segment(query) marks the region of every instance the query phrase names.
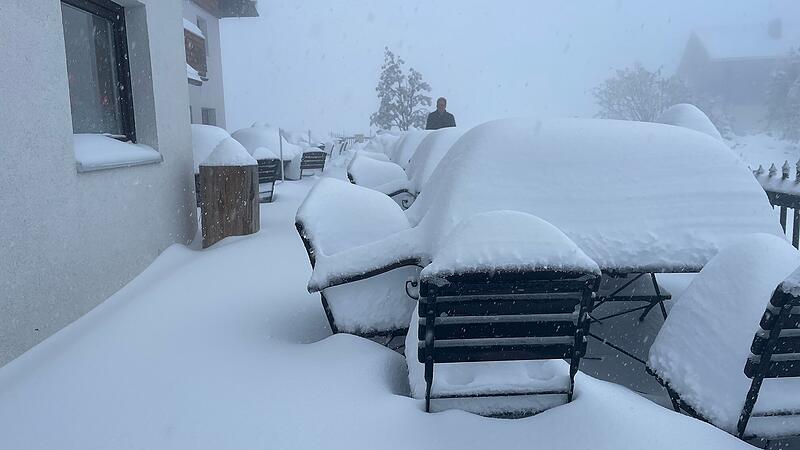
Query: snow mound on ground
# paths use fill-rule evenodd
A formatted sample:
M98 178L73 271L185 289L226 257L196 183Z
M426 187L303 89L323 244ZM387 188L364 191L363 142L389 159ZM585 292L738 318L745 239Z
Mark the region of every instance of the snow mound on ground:
M398 140L389 153L390 159L404 169L408 166L410 161L422 140L432 131L428 130L418 130L414 129L407 132Z
M201 166L242 166L257 165L257 162L238 141L229 137L220 142L211 154L201 164Z
M191 125L194 167L194 172L198 173L200 164L205 161L218 145L224 140L231 137L227 131L219 127L209 125L193 124Z
M687 128L703 133L716 139L725 142L717 128L704 112L692 104L677 104L668 108L657 118L655 122Z
M602 268L624 271L647 271L662 272L699 270L728 240L758 231L783 236L765 193L750 171L724 143L692 130L661 124L593 119L558 119L554 120L509 119L490 122L473 128L456 142L437 167L423 191L406 213L413 229L328 259L317 266L310 287L325 285L329 273L362 273L405 259L417 259L426 265L456 224L473 215L494 210L515 210L535 215L557 227Z
M539 218L532 215L516 211L492 211L469 217L455 227L434 255L431 263L420 273L424 277L444 277L457 273L500 270L521 271L542 271L553 270L600 274L600 268L565 235L559 229Z
M414 153L406 170L408 177L411 181L410 187L414 193L420 193L435 169L453 145L468 129L464 128L451 127L430 132L421 142Z
M800 265L800 253L783 239L767 234L754 234L732 242L710 260L676 302L650 349L649 366L679 394L682 399L717 426L733 434L751 382L743 372L753 338L773 292L780 283ZM800 400L800 379L765 379L756 407L756 411L788 404L796 409ZM757 419L747 428L753 432L753 425L758 426Z

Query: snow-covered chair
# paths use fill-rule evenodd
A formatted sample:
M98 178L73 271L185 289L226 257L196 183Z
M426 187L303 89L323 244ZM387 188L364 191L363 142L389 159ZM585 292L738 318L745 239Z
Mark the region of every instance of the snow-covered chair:
M329 255L374 241L408 228L409 224L399 206L388 197L376 191L331 178L322 178L311 190L296 214L296 227L306 248L312 267ZM394 338L404 338L415 302L407 293L406 282L418 276L419 268L413 265L398 265L397 267L382 271L367 279L322 290L321 299L332 333L344 332L378 340L387 345L398 347L402 346L403 340L398 345Z
M327 154L323 151L312 148L308 148L303 152L301 157L299 177L301 179L304 175L304 171L311 171L316 174L321 174L324 169L327 156Z
M800 264L800 254L784 238L763 234L755 234L732 242L711 259L677 300L651 348L648 361L648 370L667 388L676 410L682 410L741 438L772 439L800 434L800 313L800 271L795 270Z
M403 168L393 162L372 155L363 151L357 151L347 167L347 176L351 183L378 191L388 196L404 209L410 207L416 196L409 191L409 181Z
M271 203L274 198L274 185L280 176L282 164L278 156L264 147L260 147L253 152L253 157L257 160L258 164L259 190L259 199L261 203Z
M391 160L403 168L406 169L423 139L433 131L429 130L421 130L413 129L404 133L391 148L388 154Z
M298 178L299 168L302 158L303 148L289 142L281 136L280 130L281 129L257 122L251 127L243 128L232 133L231 136L238 141L252 154L258 149L263 147L268 149L276 155L282 156L282 168L285 172L286 178Z
M557 228L535 216L515 211L494 211L473 216L455 227L429 265L421 272L418 317L418 346L413 333L408 333L406 351L413 396L425 399L425 409L430 412L432 399L437 410L457 408L487 415L514 415L535 413L572 399L574 379L586 350L589 327L588 313L600 279L600 268Z
M406 210L411 205L429 179L438 165L453 145L466 131L462 128L446 128L426 133L423 137L405 169L398 164L391 161L382 154L378 153L359 151L351 161L348 167L348 178L354 183L375 189L390 196ZM380 161L376 162L367 160L367 158Z

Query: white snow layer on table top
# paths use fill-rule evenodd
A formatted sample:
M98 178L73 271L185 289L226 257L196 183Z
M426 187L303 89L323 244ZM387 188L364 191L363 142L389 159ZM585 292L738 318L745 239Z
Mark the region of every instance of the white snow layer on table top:
M800 265L800 253L783 239L767 234L755 234L733 241L710 260L676 301L650 350L649 366L679 394L682 399L717 426L733 434L751 381L743 374L754 336L773 292L782 280ZM797 408L800 404L800 379L765 379L755 410L756 412L772 409ZM758 420L752 420L748 429L759 426Z
M414 193L419 193L430 177L440 162L453 145L468 129L455 127L450 127L430 132L421 142L411 159L406 171L411 183L410 185Z
M366 154L362 151L358 151L353 158L348 166L347 170L348 174L356 184L373 189L390 182L395 182L399 181L402 185L407 186L408 182L405 171L396 163L389 161L383 161Z
M796 23L782 20L781 28L779 37L769 36L769 22L760 22L755 24L701 28L693 31L712 59L763 58L783 58L797 48L797 44L800 40L800 26Z
M199 164L206 160L218 145L224 140L231 137L227 131L219 127L210 125L196 124L191 124L194 169L194 173L199 173Z
M424 277L444 277L457 273L502 270L521 271L525 270L538 271L550 270L600 274L599 266L557 228L541 219L532 215L516 211L492 211L472 216L462 221L453 229L434 255L431 263L420 273Z
M426 264L455 225L474 214L495 210L514 210L530 213L556 226L604 270L664 272L698 270L730 239L757 231L784 236L763 190L750 172L724 143L692 130L660 124L594 119L561 119L542 121L527 119L508 119L490 122L473 128L458 140L437 167L427 185L406 214L413 229L363 247L344 252L317 265L309 287L325 287L334 273L342 277L384 267L400 260L415 258Z
M668 108L657 118L656 122L666 124L692 129L710 136L723 142L721 134L713 123L704 112L695 106L690 104L677 104Z
M257 160L268 159L279 159L279 157L274 151L270 150L265 147L258 147L253 153L253 158Z
M120 141L111 137L99 134L74 134L73 138L75 158L79 171L88 171L130 165L144 164L163 161L160 153L147 145Z
M183 20L183 28L193 34L204 39L205 39L205 37L203 33L198 26L194 23L185 18Z
M219 143L209 156L199 165L204 166L244 166L257 165L257 162L239 142L232 138L228 137Z
M297 212L295 219L301 223L310 239L318 261L325 256L378 240L409 227L408 222L401 208L387 196L377 191L332 178L322 178L311 190Z
M405 358L373 342L346 334L330 335L318 296L305 292L309 263L291 219L314 180L280 184L280 199L260 208L270 224L254 235L232 238L199 252L177 244L167 248L145 271L107 301L0 369L0 425L2 448L34 450L135 449L190 449L255 448L353 450L430 448L468 450L498 447L510 450L544 448L608 450L633 449L664 450L680 449L727 450L753 449L748 444L702 422L674 413L624 388L578 374L574 402L535 416L516 420L498 420L457 412L425 415L423 402L409 397ZM269 286L269 302L260 286ZM272 263L265 267L265 254Z
M265 147L277 155L281 153L281 139L279 128L256 123L254 126L238 130L232 133L232 137L241 143L251 154L257 149L261 147ZM283 139L282 145L283 161L290 161L303 151L302 147L290 143Z
M422 141L431 131L429 130L420 130L414 129L406 132L396 143L391 150L389 155L391 160L404 168L408 167L410 161L419 145Z

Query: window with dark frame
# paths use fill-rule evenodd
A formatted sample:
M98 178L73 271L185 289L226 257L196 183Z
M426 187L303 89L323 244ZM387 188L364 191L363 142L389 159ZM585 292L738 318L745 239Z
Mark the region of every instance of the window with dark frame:
M124 8L109 0L61 0L71 112L74 133L86 133L107 134L119 139L135 142L136 138Z
M217 126L216 115L216 110L213 108L201 108L202 124L208 125L212 125Z

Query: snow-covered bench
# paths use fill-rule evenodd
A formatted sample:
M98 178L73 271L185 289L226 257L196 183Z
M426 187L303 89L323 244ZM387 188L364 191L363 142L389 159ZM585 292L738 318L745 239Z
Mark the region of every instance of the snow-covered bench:
M399 206L388 197L375 191L332 178L323 178L313 188L299 209L296 216L296 227L305 245L312 267L320 260L332 254L374 241L409 227L408 222ZM321 301L333 333L343 332L380 339L385 338L386 345L394 345L392 338L405 336L415 302L406 292L406 282L418 276L419 268L412 265L385 270L369 279L321 290Z
M586 349L589 326L588 313L600 279L600 268L557 228L534 216L516 211L495 211L474 216L457 226L430 265L421 272L417 331L419 346L413 345L413 333L408 334L406 348L410 380L415 396L425 398L426 411L431 411L431 400L436 400L438 410L456 407L487 415L530 414L572 400L574 378ZM424 374L413 368L418 362L424 365ZM434 378L434 364L439 368Z
M709 262L676 302L650 350L648 364L649 370L667 388L676 410L683 410L741 438L755 437L768 439L800 435L800 270L800 254L783 238L761 234L756 234L731 243Z
M347 168L348 177L351 182L377 190L391 197L402 207L408 209L432 175L435 169L457 139L466 131L462 128L446 128L419 135L423 137L411 154L410 160L406 168L392 161L382 153L371 152L362 150L356 153ZM410 144L408 140L401 141L407 148ZM408 151L398 153L408 154Z
M303 152L300 164L300 178L303 178L303 172L308 170L313 171L318 169L321 173L324 169L327 154L323 151L318 151L314 150L308 151L308 150Z
M280 176L282 164L280 159L271 151L261 146L253 152L253 157L257 160L258 164L259 192L259 199L261 203L272 203L274 196L274 185Z
M398 165L392 162L359 150L347 166L347 176L351 183L378 191L390 197L406 210L416 197L409 191L409 181L404 170Z

